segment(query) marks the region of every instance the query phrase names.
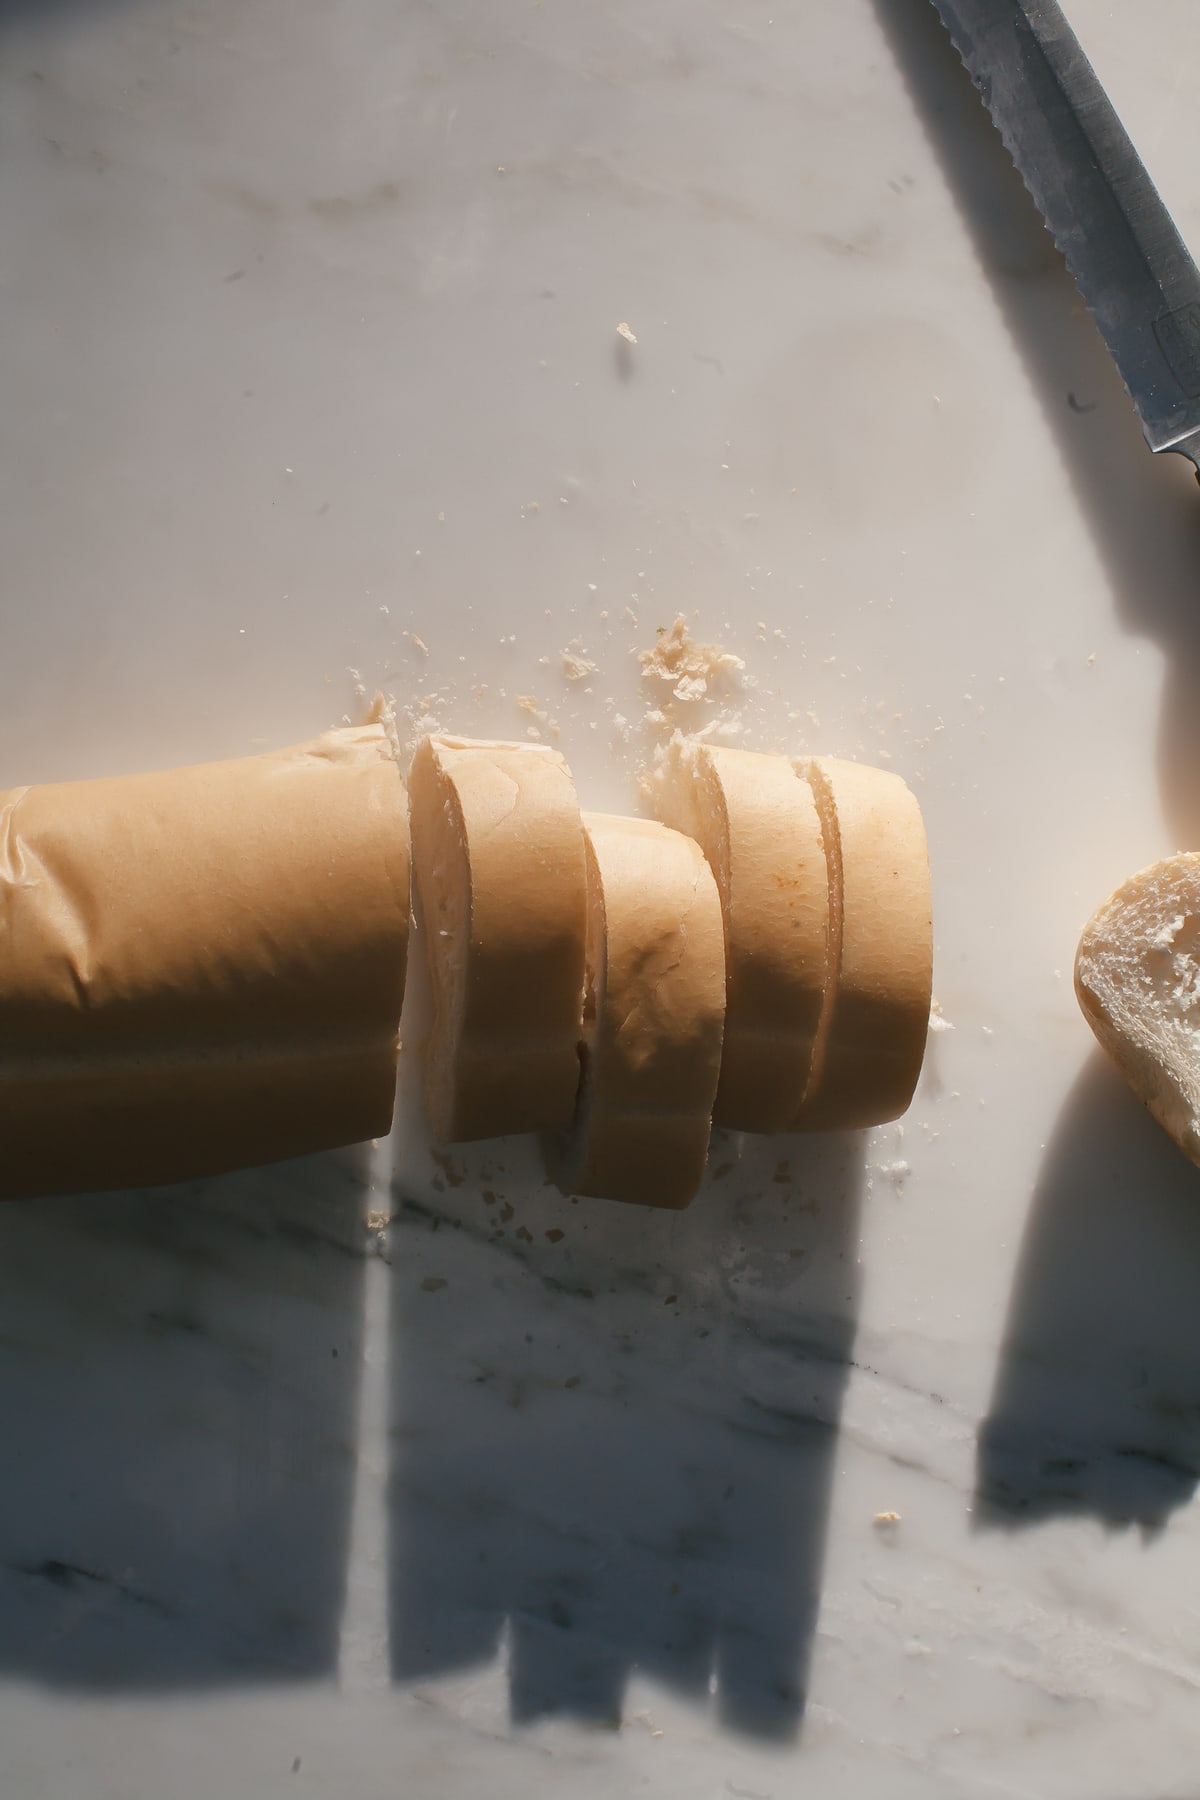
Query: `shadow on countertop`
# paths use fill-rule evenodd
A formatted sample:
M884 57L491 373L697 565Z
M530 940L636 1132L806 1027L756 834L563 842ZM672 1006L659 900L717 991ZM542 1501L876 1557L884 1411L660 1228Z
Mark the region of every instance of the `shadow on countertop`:
M9 26L29 23L39 26L61 17L83 16L85 19L100 12L133 7L145 7L147 0L0 0L0 31Z
M725 1727L786 1741L800 1728L817 1611L838 1424L856 1326L861 1145L854 1139L771 1140L714 1139L709 1183L689 1212L668 1215L596 1201L568 1201L548 1190L518 1143L459 1148L445 1161L434 1206L418 1202L399 1171L389 1232L393 1272L392 1547L391 1635L393 1679L408 1684L506 1657L512 1717L519 1722L559 1713L611 1728L620 1721L627 1681L638 1670L712 1708Z
M1197 1329L1196 1271L1200 1266L1200 1177L1131 1094L1117 1072L1097 1049L1083 1068L1048 1148L1023 1239L997 1383L978 1445L976 1522L1012 1527L1055 1516L1090 1515L1112 1526L1134 1523L1150 1534L1164 1526L1173 1510L1190 1502L1200 1475L1200 1333Z
M1200 1469L1200 1339L1195 1328L1195 1269L1200 1258L1199 1179L1096 1051L1068 1097L1042 1166L1024 1233L992 1402L978 1444L976 1522L1013 1526L1078 1513L1115 1525L1135 1522L1151 1534L1192 1497ZM1158 777L1164 817L1177 843L1200 844L1200 500L1191 463L1173 455L1151 456L1118 375L1061 259L929 0L872 0L887 42L919 113L1002 315L1040 401L1106 570L1121 625L1158 643L1166 662L1158 746Z
M364 1163L357 1149L160 1191L9 1203L0 1208L0 1439L5 1451L0 1490L0 1672L84 1689L151 1689L316 1676L336 1669L354 1470L364 1259Z
M971 242L1052 432L1107 573L1119 620L1130 633L1153 639L1165 656L1165 681L1159 725L1158 774L1164 818L1180 846L1200 845L1200 497L1192 464L1178 455L1149 453L1126 391L1035 206L929 0L872 0L886 40L921 119Z

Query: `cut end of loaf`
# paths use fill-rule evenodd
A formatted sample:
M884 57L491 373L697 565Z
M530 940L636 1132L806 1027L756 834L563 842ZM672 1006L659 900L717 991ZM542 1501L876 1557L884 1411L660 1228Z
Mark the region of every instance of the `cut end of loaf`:
M1145 868L1119 887L1090 919L1080 939L1075 962L1075 987L1080 1006L1097 1038L1139 1098L1189 1158L1200 1164L1200 854L1186 852Z

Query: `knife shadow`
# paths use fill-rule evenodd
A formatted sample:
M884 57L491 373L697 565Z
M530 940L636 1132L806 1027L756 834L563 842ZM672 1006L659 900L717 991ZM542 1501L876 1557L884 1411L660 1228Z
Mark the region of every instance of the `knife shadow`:
M691 1698L731 1730L786 1742L801 1724L817 1615L838 1422L855 1331L861 1146L854 1139L715 1143L705 1190L685 1214L563 1198L544 1187L529 1145L517 1139L455 1148L430 1188L424 1171L397 1175L389 1237L393 1289L390 1639L394 1681L420 1683L504 1659L509 1711L517 1723L560 1714L615 1729L635 1670Z
M1194 1301L1187 1275L1200 1248L1195 1174L1096 1051L1066 1101L1045 1156L1026 1224L989 1413L978 1435L975 1523L1018 1527L1051 1516L1087 1515L1111 1526L1135 1523L1150 1535L1193 1496L1200 1468L1200 1360L1193 1331ZM1150 455L1123 386L1038 213L928 0L872 0L880 25L919 112L1003 317L1042 406L1106 570L1121 626L1158 643L1166 659L1156 761L1164 818L1179 844L1200 844L1200 504L1191 464L1179 457Z
M1062 459L1108 574L1119 622L1129 633L1152 639L1164 652L1165 676L1158 735L1157 770L1164 818L1179 846L1200 845L1200 501L1192 463L1177 455L1151 456L1119 377L1038 212L929 0L872 0L879 24L932 143L959 213L1061 452Z
M171 1188L5 1204L0 1210L0 1440L5 1450L0 1490L0 1673L68 1688L113 1692L273 1682L327 1676L336 1670L353 1490L365 1258L363 1153L357 1149Z

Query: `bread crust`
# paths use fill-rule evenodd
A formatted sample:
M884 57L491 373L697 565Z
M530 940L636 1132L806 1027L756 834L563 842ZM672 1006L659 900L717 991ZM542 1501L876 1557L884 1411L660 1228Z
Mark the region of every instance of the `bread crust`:
M128 777L12 789L0 798L0 1194L7 1197L164 1182L212 1174L387 1134L394 1102L397 1031L404 989L409 929L409 851L406 795L391 742L381 723L336 731L265 755Z

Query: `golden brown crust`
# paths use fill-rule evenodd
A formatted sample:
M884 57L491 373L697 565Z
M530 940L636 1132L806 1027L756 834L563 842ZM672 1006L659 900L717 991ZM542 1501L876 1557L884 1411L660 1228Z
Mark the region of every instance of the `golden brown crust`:
M131 777L12 790L0 804L0 1194L35 1194L187 1178L378 1136L389 1130L394 1093L396 1036L404 988L409 923L408 803L384 728L370 723L267 755Z
M576 1131L564 1163L553 1170L564 1191L672 1208L687 1206L702 1180L721 1057L725 985L721 904L715 881L697 843L653 821L585 813L589 857L589 999L584 1083Z
M435 1013L426 1058L426 1103L434 1134L447 1142L542 1129L566 1129L578 1090L586 908L583 829L571 776L562 755L547 747L435 736L420 744L410 771L415 878L430 962Z
M678 740L670 748L663 768L650 787L657 816L698 840L717 878L724 912L727 1002L723 1059L713 1122L732 1129L767 1133L790 1128L807 1085L829 969L829 880L821 824L810 788L785 757Z
M858 1129L895 1119L908 1107L920 1073L928 1027L932 979L932 936L929 864L923 823L917 801L903 781L893 773L850 762L824 758L799 760L796 769L811 782L831 857L832 939L837 951L809 1087L795 1123L805 1130Z

